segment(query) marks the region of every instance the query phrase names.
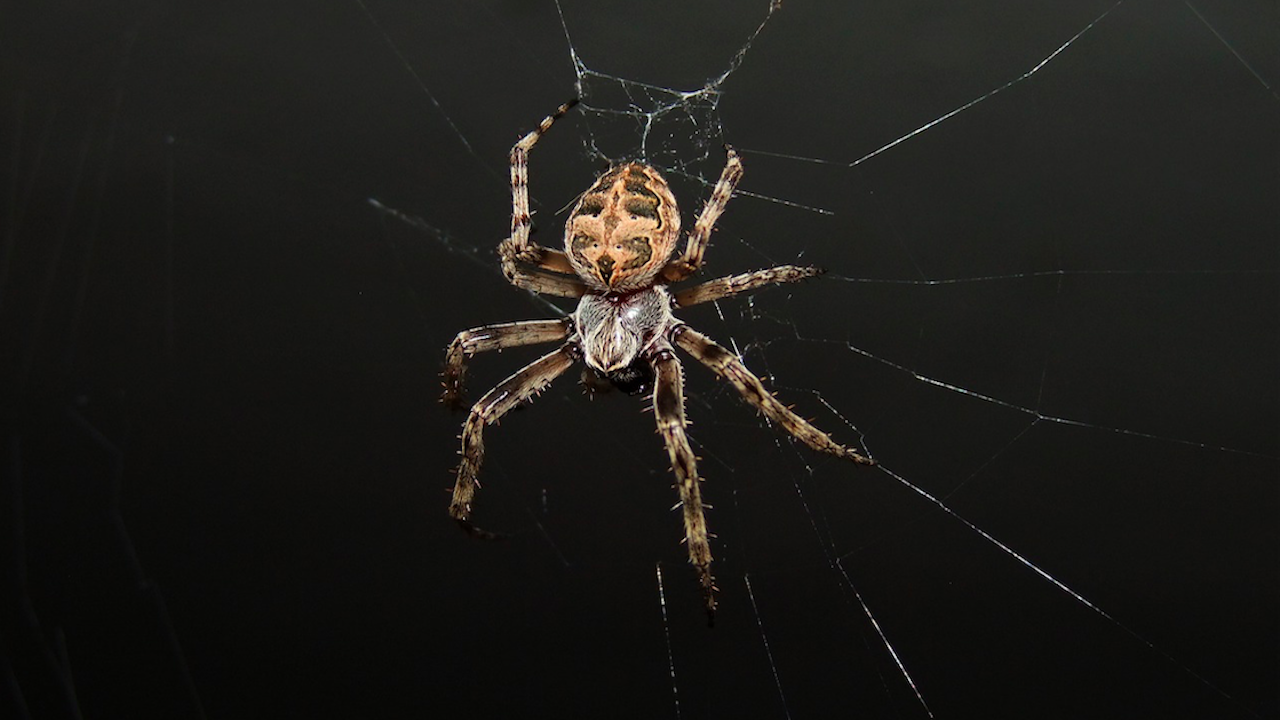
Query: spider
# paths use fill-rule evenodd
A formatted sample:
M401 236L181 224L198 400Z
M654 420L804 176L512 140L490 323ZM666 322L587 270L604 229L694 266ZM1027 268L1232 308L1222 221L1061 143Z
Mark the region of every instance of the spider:
M737 153L726 145L727 162L681 253L676 254L681 218L671 189L655 168L639 161L616 165L600 176L576 203L566 222L563 252L530 242L527 156L555 121L577 104L576 99L560 107L513 147L510 153L512 205L511 236L499 244L502 271L513 285L533 292L579 299L575 312L566 318L493 324L460 332L447 348L442 403L461 409L467 358L479 352L559 341L561 346L514 373L474 403L463 426L459 466L448 512L467 532L482 537L496 537L472 524L472 505L484 452L482 431L512 409L528 401L579 360L584 361L583 382L590 390L617 388L633 395L650 392L659 432L670 456L681 507L689 560L696 570L710 622L714 620L717 590L711 571L712 556L701 498L696 459L686 435L682 368L674 352L678 346L734 386L746 401L810 448L867 466L875 461L838 443L777 400L733 353L675 318L674 311L774 284L795 282L821 274L820 268L787 265L716 279L674 291L668 288L699 271L712 229L744 173Z

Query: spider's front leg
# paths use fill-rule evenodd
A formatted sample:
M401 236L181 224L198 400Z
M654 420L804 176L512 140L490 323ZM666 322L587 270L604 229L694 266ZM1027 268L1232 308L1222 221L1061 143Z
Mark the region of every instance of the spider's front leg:
M535 344L548 343L563 340L569 335L572 325L569 319L513 322L483 326L460 332L450 344L446 352L446 362L442 375L443 393L440 401L451 409L461 409L462 403L467 359L476 353Z
M653 405L659 432L663 438L669 454L682 509L686 543L690 561L696 569L704 595L709 624L713 623L716 606L716 589L710 567L712 559L707 528L701 499L696 459L687 439L683 388L682 369L671 347L664 342L652 356L651 361L655 374Z
M674 329L671 336L677 346L688 352L718 375L730 382L745 400L765 414L767 418L813 449L865 465L876 465L874 460L836 442L825 433L792 411L764 388L763 384L738 358L723 347L684 324Z
M573 364L581 356L578 347L572 343L568 343L528 365L505 380L487 393L473 406L463 427L461 456L449 510L450 514L468 533L489 539L497 536L478 528L470 522L473 497L478 486L477 476L484 457L483 427L494 423L513 408L532 398Z

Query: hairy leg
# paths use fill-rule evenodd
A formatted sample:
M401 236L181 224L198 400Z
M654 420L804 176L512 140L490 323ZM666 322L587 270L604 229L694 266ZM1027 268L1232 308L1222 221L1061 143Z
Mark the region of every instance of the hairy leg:
M732 383L745 400L762 412L773 422L813 449L866 465L874 465L875 461L833 441L828 435L797 415L766 390L758 378L746 368L740 360L726 349L703 335L685 326L680 326L673 331L673 339L676 345L688 352L718 375Z
M518 273L517 263L531 264L556 272L573 272L563 253L532 243L529 238L531 222L528 192L528 153L554 122L568 112L578 101L574 99L558 108L553 114L543 119L537 128L515 144L510 153L510 168L512 203L511 235L498 246L504 272L510 281L527 289L537 290L522 284L516 280L528 276Z
M715 279L682 290L674 294L675 307L683 308L739 294L772 284L796 282L825 273L820 267L784 265L768 269Z
M731 196L743 173L742 164L736 152L730 147L726 146L727 156L726 165L695 225L687 240L685 249L681 256L669 262L662 272L662 276L669 281L674 282L687 278L699 269L715 223L724 211Z
M574 277L549 274L524 267L514 262L503 262L502 269L509 282L522 289L537 293L570 298L580 298L586 293L587 287Z
M445 367L442 376L444 391L440 401L452 409L459 409L463 401L467 358L477 353L529 345L547 343L564 340L572 329L571 321L565 319L512 322L483 326L460 332L447 348Z
M449 511L450 515L466 530L473 535L490 538L495 537L470 523L473 496L478 487L477 476L484 457L483 429L501 418L505 413L536 395L573 364L580 354L577 347L570 343L540 358L509 377L487 393L473 406L463 427L461 456Z
M712 558L701 498L695 456L686 437L682 369L669 345L655 354L652 361L655 373L653 405L659 432L663 438L669 454L682 510L687 548L691 564L695 567L704 595L709 622L713 621L716 606L714 581L710 569Z

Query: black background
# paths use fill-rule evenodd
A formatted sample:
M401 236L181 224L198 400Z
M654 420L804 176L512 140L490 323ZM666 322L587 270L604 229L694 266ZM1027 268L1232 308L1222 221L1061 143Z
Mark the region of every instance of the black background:
M0 152L3 180L0 315L4 424L4 635L0 714L9 717L712 717L927 717L863 610L865 603L936 717L1278 717L1277 440L1277 17L1274 3L1125 1L1035 74L862 164L848 163L1029 71L1110 7L1110 3L785 2L723 85L714 126L654 136L673 157L713 150L675 183L687 225L718 170L720 141L744 149L744 194L729 205L708 257L709 277L787 262L823 264L827 278L686 312L688 322L737 350L788 401L844 442L863 442L884 469L862 469L814 454L779 436L703 369L687 364L690 416L714 532L723 612L708 631L683 551L665 454L639 399L611 396L588 401L570 375L490 432L477 517L512 537L493 544L467 539L445 515L460 420L436 404L443 347L463 327L554 315L553 306L504 284L493 251L510 221L505 154L515 139L575 92L570 46L591 71L670 88L696 89L721 73L766 13L765 2L563 3L568 42L552 2L10 3L0 11ZM573 113L535 149L530 170L541 243L558 245L560 210L603 168L585 144L608 140L595 114ZM476 358L471 386L479 393L537 354L533 349ZM586 104L617 111L626 86L591 76Z

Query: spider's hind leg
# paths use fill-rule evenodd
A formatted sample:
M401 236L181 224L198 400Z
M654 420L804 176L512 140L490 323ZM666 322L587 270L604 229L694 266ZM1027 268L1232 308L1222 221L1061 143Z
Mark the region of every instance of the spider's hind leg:
M704 255L716 222L723 213L743 173L742 163L737 153L730 146L725 146L726 154L726 164L693 228L687 239L685 248L679 257L672 259L662 270L662 277L671 282L677 282L690 276L701 268Z
M528 189L528 154L537 142L557 120L570 111L578 102L576 98L561 106L552 114L543 119L539 126L514 145L509 156L512 202L511 235L498 246L504 273L509 280L518 286L527 287L520 280L528 280L527 273L522 273L518 267L520 263L531 264L547 270L564 273L572 273L572 269L564 255L558 251L543 247L530 241L531 218ZM536 292L545 292L541 289L529 287ZM568 287L572 289L572 281L567 281ZM579 297L580 293L564 296Z
M767 285L797 282L820 275L825 271L821 267L784 265L763 270L731 276L722 277L683 289L674 294L675 307L684 308L745 293Z

